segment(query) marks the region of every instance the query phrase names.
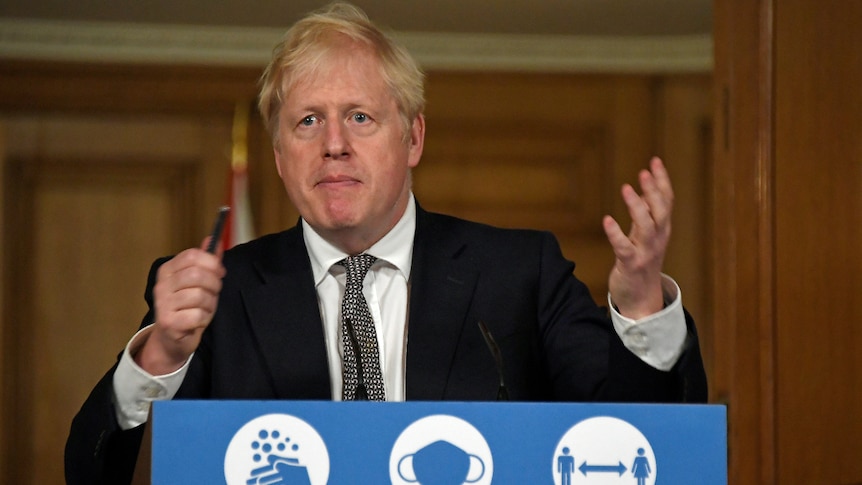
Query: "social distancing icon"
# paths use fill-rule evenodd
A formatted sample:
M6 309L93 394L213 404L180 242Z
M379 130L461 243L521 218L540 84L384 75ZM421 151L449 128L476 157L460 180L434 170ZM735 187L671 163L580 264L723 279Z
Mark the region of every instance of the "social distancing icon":
M589 485L654 485L659 468L653 450L648 440L636 427L625 421L614 417L601 416L586 419L577 423L564 434L557 445L552 461L552 472L555 485L589 484Z

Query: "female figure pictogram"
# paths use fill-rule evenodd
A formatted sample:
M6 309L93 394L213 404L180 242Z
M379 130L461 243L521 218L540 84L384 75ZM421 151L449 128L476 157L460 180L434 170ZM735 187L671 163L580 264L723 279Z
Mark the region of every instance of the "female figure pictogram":
M645 485L646 481L650 474L651 470L648 459L644 456L645 450L639 447L637 451L638 455L634 460L632 467L632 473L637 480L637 485Z

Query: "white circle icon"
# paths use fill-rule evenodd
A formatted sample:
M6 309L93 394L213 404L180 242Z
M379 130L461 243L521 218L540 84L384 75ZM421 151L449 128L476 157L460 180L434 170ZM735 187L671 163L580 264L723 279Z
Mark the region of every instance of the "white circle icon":
M553 478L556 485L586 484L593 485L614 485L623 483L641 485L654 485L657 474L657 463L652 447L644 435L630 423L614 417L601 416L587 419L576 424L565 433L557 445L552 461Z
M291 415L281 414L267 414L251 420L236 432L226 450L224 465L225 478L228 485L250 485L276 483L307 483L311 485L325 485L328 481L330 465L328 453L324 442L314 428L304 421Z
M487 485L491 483L493 475L493 461L490 448L481 433L467 421L450 415L432 415L416 421L406 428L397 439L391 452L389 466L390 478L393 485L440 483L462 485L466 484Z

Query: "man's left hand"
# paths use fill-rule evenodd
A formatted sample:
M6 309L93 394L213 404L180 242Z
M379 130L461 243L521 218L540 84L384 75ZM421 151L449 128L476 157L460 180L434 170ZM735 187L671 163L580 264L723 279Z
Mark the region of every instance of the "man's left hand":
M622 185L621 192L633 223L627 236L610 215L603 218L603 227L615 254L615 263L609 275L609 288L612 301L622 315L636 320L658 312L664 307L661 283L661 271L665 253L671 232L671 218L673 202L673 191L668 174L661 160L657 156L650 159L649 170L642 170L639 174L639 181L643 194L639 195L630 184Z

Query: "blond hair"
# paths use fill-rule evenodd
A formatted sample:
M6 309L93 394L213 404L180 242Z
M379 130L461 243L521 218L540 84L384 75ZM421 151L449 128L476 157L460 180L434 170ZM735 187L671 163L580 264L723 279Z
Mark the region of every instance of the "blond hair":
M272 58L261 77L258 107L265 125L271 136L275 146L278 142L278 117L281 106L288 94L299 78L318 69L325 59L327 54L343 46L346 40L362 43L371 48L380 62L381 73L397 104L404 124L406 139L413 121L424 109L424 75L416 62L404 48L398 45L374 24L361 9L352 5L338 2L312 13L297 22L288 30L283 39L273 50Z

